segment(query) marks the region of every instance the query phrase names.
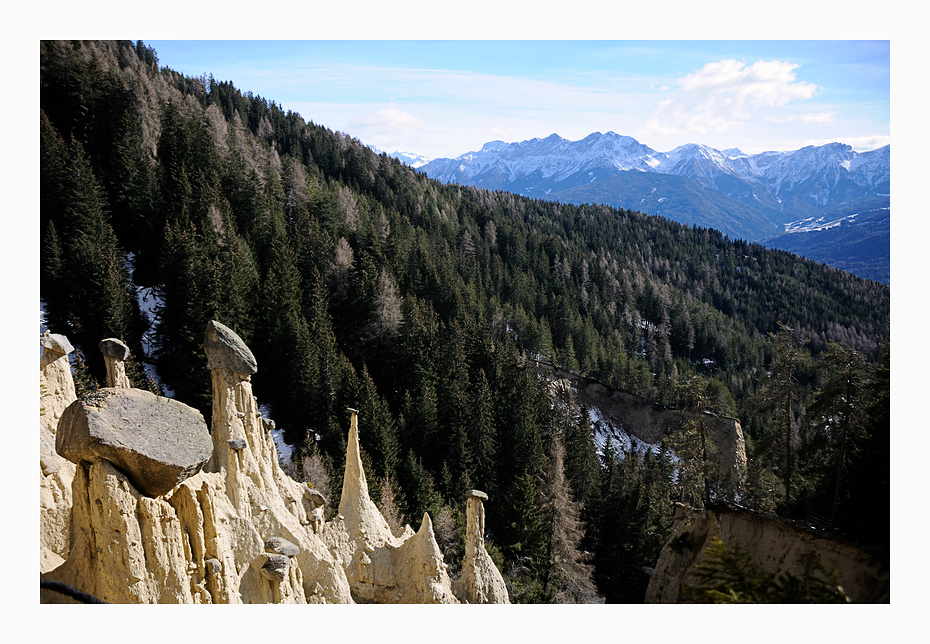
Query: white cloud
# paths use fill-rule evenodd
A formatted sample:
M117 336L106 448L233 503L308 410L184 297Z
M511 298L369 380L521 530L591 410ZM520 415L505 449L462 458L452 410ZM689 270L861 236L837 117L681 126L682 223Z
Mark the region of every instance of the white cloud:
M394 107L388 107L369 114L364 114L356 117L349 122L352 126L361 130L400 130L404 131L423 127L426 123L422 118Z
M834 122L836 116L835 112L811 112L800 114L780 114L767 116L764 120L769 123L778 124L794 124L798 123L809 124L824 124Z
M292 76L290 82L315 88L315 102L289 102L284 107L297 111L305 118L345 132L383 150L398 149L420 153L430 157L453 156L479 149L486 142L497 139L512 141L557 134L573 140L582 138L594 131L630 133L648 118L654 94L646 91L646 81L635 83L605 77L578 79L577 75L541 79L436 69L335 65L323 67L306 66Z
M811 123L822 124L832 122L834 119L835 113L831 112L821 112L817 113L811 113L805 114L800 117L800 120L805 123Z
M647 131L663 134L691 133L696 134L717 133L739 128L746 123L757 118L778 118L777 110L793 102L812 98L819 88L814 84L797 80L794 71L799 65L780 61L758 61L748 66L743 61L723 60L707 64L702 68L677 80L673 96L660 102L647 126Z
M373 144L386 152L401 151L417 151L407 149L406 141L417 140L418 134L427 128L427 121L420 116L392 105L371 111L374 106L355 105L343 112L344 123L340 123L339 129L343 129L352 136L368 144Z

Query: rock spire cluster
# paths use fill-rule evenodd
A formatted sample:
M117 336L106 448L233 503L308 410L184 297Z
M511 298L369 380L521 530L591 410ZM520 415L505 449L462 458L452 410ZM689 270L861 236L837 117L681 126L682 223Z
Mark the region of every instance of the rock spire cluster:
M258 369L253 353L231 329L213 320L205 329L205 347L213 392L212 424L209 432L201 414L183 403L131 388L122 364L129 351L119 340L107 339L99 344L106 361L108 387L76 399L67 355L72 349L66 337L47 333L42 336L40 441L41 483L41 578L61 582L112 603L509 603L502 577L483 547L484 494L475 490L468 496L466 554L461 580L450 580L427 513L417 533L409 526L395 536L371 499L359 453L357 412L352 409L343 489L337 516L331 523L324 520L325 496L290 477L281 469L269 430L274 424L260 416L249 379ZM42 589L41 601L51 603L71 601L55 591Z

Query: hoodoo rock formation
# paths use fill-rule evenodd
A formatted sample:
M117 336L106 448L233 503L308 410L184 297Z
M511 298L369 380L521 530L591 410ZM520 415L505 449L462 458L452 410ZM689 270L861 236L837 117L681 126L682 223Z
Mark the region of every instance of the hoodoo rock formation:
M250 350L233 331L213 320L206 326L205 348L213 386L212 426L208 436L201 414L181 403L127 387L119 368L126 355L108 340L100 344L108 362L108 387L76 401L67 358L70 346L64 336L42 336L42 471L41 578L61 582L111 603L459 603L508 603L504 581L484 548L482 493L474 492L467 501L468 531L462 577L454 590L427 514L416 534L409 526L396 536L370 498L359 453L357 412L352 411L344 480L338 515L332 523L323 522L325 497L286 475L279 465L269 423L260 416L249 379L258 366ZM72 601L53 590L42 589L41 602ZM70 469L72 481L49 478Z
M72 497L72 484L75 473L75 465L60 456L55 449L57 426L63 412L76 398L75 389L68 354L74 350L66 337L46 331L40 337L42 352L40 362L40 572L45 572L58 566L67 558L70 550L70 528Z
M466 547L461 578L453 582L453 590L458 598L465 603L509 603L508 594L503 578L491 559L484 546L485 519L483 501L489 499L486 494L478 490L471 490L468 495L466 506Z
M128 346L119 340L114 338L109 338L102 340L99 344L99 348L104 356L107 375L107 386L113 388L132 388L126 373L124 362L128 357L130 352Z
M386 603L456 603L441 552L435 537L429 515L425 513L419 532L415 533L409 528L399 536L392 534L387 522L370 498L359 450L356 410L351 410L351 425L348 441L344 481L337 519L323 531L323 537L338 558L346 572L354 599L359 602Z

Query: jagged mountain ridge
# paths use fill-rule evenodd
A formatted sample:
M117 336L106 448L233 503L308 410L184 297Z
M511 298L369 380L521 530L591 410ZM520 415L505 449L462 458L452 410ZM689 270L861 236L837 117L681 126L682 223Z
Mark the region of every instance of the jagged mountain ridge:
M429 162L429 159L425 156L414 153L399 151L395 151L387 155L390 157L398 159L405 164L413 168L418 168Z
M805 147L791 152L765 152L749 156L734 148L723 152L704 145L686 144L668 152L658 152L628 136L597 132L575 142L556 135L512 143L492 140L478 151L466 153L454 159L435 159L419 168L430 177L448 183L458 183L515 192L526 196L575 203L592 202L632 208L631 197L638 196L641 210L679 221L715 227L729 234L753 240L776 235L782 224L816 214L822 208L883 196L890 193L890 145L862 154L841 143ZM629 192L630 179L619 182L615 179L631 172L679 177L694 182L660 180L657 176L649 176L655 183L650 194L665 188L667 194L655 196L655 204L639 194L641 187ZM742 205L725 213L692 208L699 201L717 202L724 196ZM687 188L695 195L673 208L663 202L680 196L674 193Z

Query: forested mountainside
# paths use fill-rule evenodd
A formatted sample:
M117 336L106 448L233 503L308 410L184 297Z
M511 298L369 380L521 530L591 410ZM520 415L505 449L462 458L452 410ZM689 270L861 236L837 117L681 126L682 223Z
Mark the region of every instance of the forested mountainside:
M793 252L875 281L890 285L890 201L886 198L873 203L872 207L842 208L818 216L787 224L783 234L761 241L764 245Z
M642 601L651 568L669 531L673 501L735 500L754 509L802 518L818 516L886 549L889 536L889 288L790 254L629 210L539 201L499 191L441 184L360 142L213 77L189 78L160 65L156 53L140 41L41 42L41 294L50 330L67 335L79 350L75 369L85 389L103 380L103 364L93 348L104 337L122 338L132 349L130 376L138 386L165 392L144 375L142 361L153 365L173 396L210 416L210 381L202 345L205 324L213 318L232 328L253 350L258 362L253 391L294 445L302 470L294 473L329 491L338 507L349 407L358 408L361 443L373 497L386 514L415 525L429 511L453 575L462 555L464 489L487 491L487 541L516 601L592 600L578 579L593 579L607 601ZM750 480L741 492L714 483L713 473L662 450L626 455L610 444L598 453L586 409L554 404L533 359L546 360L667 406L689 407L739 417L747 436ZM675 443L678 455L699 454L688 434Z
M790 151L747 155L737 149L722 151L698 144L686 144L667 152L659 152L625 135L595 132L576 142L555 135L518 142L491 141L478 150L455 157L434 159L419 167L427 176L448 183L509 191L529 197L579 205L587 203L634 209L682 223L714 228L730 236L793 252L869 279L890 283L890 226L854 226L845 230L841 244L826 240L799 240L797 235L777 237L792 230L792 221L825 219L843 210L845 214L862 213L888 203L890 191L890 145L866 152L855 152L851 146L837 142Z

